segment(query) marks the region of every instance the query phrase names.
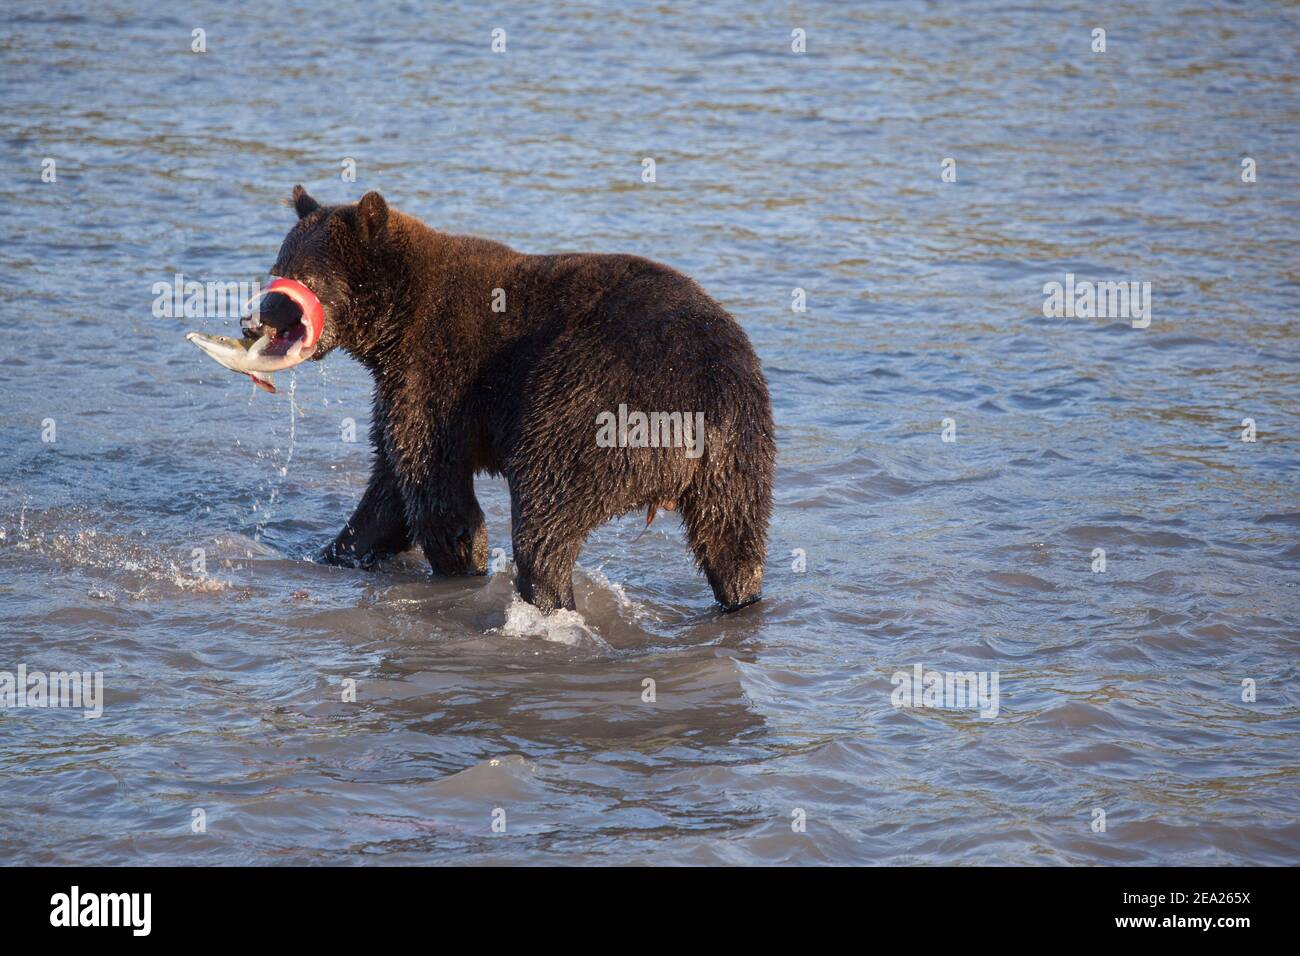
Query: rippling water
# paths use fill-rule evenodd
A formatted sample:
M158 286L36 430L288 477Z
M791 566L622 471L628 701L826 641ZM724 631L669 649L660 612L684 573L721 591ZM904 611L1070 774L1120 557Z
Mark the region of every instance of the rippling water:
M1064 4L710 4L707 14L665 5L530 4L512 13L471 4L217 5L190 15L149 4L8 3L0 55L6 223L0 254L0 669L103 671L104 713L22 708L0 714L0 857L15 862L1298 863L1298 406L1298 10L1266 3ZM579 613L544 621L514 598L509 568L482 580L432 581L413 554L370 574L311 563L351 510L367 476L368 377L342 354L298 371L271 397L202 358L181 336L231 322L151 318L155 281L263 278L292 216L279 202L298 181L329 202L374 190L441 229L492 236L525 250L638 252L691 273L741 320L766 366L779 428L779 470L764 602L722 619L690 563L677 516L623 518L590 538L577 572ZM1153 321L1043 317L1043 286L1066 276L1151 282ZM894 708L892 674L915 667L999 674L1000 711ZM509 550L509 504L501 481L478 481L493 546ZM207 54L190 53L193 28L206 29ZM793 28L807 30L807 54L790 52ZM1107 52L1090 51L1092 28L1107 30ZM645 156L657 160L657 183L640 182ZM1242 158L1257 161L1257 182L1241 182ZM340 181L342 159L356 159L357 182ZM43 158L56 159L57 182L41 182ZM506 53L489 50L495 27L506 29ZM362 442L340 440L350 418Z

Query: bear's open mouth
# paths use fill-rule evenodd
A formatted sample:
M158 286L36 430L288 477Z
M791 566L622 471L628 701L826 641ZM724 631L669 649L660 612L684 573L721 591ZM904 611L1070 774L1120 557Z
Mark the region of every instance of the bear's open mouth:
M285 328L279 328L266 324L252 324L244 326L244 338L253 341L267 337L269 341L260 351L263 356L284 356L297 344L306 340L310 334L308 326L301 321L301 311L294 303L293 308L300 316Z
M292 350L293 357L300 361L310 356L323 330L323 308L318 298L301 283L291 279L276 278L247 304L254 309L240 322L246 339L271 338L260 350L263 355L273 357L284 356Z

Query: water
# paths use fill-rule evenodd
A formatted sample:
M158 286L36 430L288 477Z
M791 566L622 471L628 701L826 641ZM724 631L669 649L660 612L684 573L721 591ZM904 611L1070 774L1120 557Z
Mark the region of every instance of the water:
M1297 780L1297 292L1297 9L1269 4L874 5L717 3L704 13L660 5L528 5L513 14L466 5L368 4L365 9L230 3L179 16L152 5L22 2L5 7L0 144L7 174L0 316L0 668L103 671L105 711L13 709L0 717L0 855L9 862L154 863L1298 863ZM522 249L638 252L688 271L742 321L766 366L779 427L779 470L764 602L724 619L690 564L677 516L627 517L591 537L576 572L578 613L544 621L514 598L509 568L484 579L431 581L413 554L370 574L311 563L348 515L366 480L369 381L342 353L284 376L272 397L201 357L182 333L231 329L223 319L152 319L155 281L264 278L292 216L279 203L299 181L325 201L354 200L370 187L439 228L494 237ZM1044 317L1042 285L1066 277L1150 281L1153 322ZM891 674L924 667L999 674L999 713L893 707ZM509 550L508 505L502 481L478 481L493 547ZM793 27L807 29L808 54L788 52ZM489 52L492 28L507 29L507 53ZM1107 29L1107 52L1090 52L1092 27ZM1241 158L1257 160L1258 182L1241 182ZM190 53L193 28L206 29L207 54ZM42 158L56 159L57 182L40 182ZM657 160L657 183L640 182L645 156ZM957 160L957 182L940 182L943 158ZM807 313L791 312L793 288L807 290ZM1242 419L1255 419L1258 441L1241 442Z

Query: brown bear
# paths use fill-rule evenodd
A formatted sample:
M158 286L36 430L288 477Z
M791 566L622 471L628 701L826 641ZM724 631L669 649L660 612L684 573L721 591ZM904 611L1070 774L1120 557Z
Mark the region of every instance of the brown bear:
M581 254L528 255L491 240L442 233L390 207L377 192L369 192L355 205L323 206L297 185L291 199L299 219L283 242L272 274L301 282L323 305L324 325L310 358L318 360L340 346L373 374L373 472L359 505L322 560L365 567L417 545L437 573L485 574L489 553L484 518L472 488L476 473L505 476L510 490L513 549L520 595L540 609L573 608L572 569L588 533L608 520L636 509L678 508L695 558L723 609L734 610L759 599L772 497L775 446L771 402L759 361L738 323L690 278L666 266L631 255ZM289 297L270 295L244 326L254 336L298 321L301 308Z

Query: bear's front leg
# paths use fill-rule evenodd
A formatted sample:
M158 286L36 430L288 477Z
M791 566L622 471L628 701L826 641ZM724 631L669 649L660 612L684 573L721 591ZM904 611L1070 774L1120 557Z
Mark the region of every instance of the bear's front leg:
M484 516L473 493L472 476L466 475L454 481L425 480L420 487L406 491L406 518L414 541L422 550L433 569L444 576L487 574L488 542Z
M432 568L441 575L481 575L487 573L488 541L483 513L474 494L471 422L456 392L427 391L422 378L392 386L377 403L387 410L382 440L401 492L407 528L415 545L421 548Z
M329 564L370 568L381 560L403 552L411 547L411 537L407 527L404 503L397 481L381 451L377 456L369 484L353 514L337 537L321 554L321 560Z

